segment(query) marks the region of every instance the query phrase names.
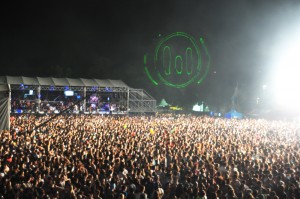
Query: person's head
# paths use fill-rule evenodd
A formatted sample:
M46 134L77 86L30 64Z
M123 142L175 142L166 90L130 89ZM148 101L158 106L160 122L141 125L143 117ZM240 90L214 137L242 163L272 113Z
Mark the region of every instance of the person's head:
M156 199L161 199L161 197L158 190L156 190L155 192L154 190L153 197L151 198Z
M265 199L265 198L264 194L260 194L256 197L259 199Z
M123 185L122 184L121 189L122 191L126 191L127 190L127 186Z
M140 197L139 199L147 199L148 198L147 195L148 194L142 193L141 192Z
M145 192L146 189L144 185L140 185L140 192L143 192L141 193Z
M275 191L271 191L269 195L270 195L271 198L275 198L276 194L276 192Z
M122 193L121 193L118 198L119 199L125 199L125 195Z

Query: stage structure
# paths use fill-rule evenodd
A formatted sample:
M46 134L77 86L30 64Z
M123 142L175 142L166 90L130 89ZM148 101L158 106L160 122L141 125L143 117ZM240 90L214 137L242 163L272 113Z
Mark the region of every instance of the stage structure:
M36 77L35 77L11 76L0 76L0 85L7 85L10 89L12 99L14 92L23 92L24 96L29 98L21 100L28 102L32 101L35 107L30 111L31 113L42 112L42 105L45 104L56 103L65 100L60 96L64 96L69 101L71 97L67 98L66 96L72 96L72 99L81 100L80 107L77 112L92 113L90 112L97 113L98 112L97 108L93 111L87 107L92 107L93 103L91 101L93 97L99 101L104 106L108 105L109 113L121 113L125 114L136 113L152 113L156 112L156 100L145 91L142 89L137 89L131 88L122 81L120 80L108 80L77 78L79 79L70 78ZM55 93L60 93L57 98L53 100L45 99L45 95L55 95ZM113 104L114 105L113 109L109 106Z
M9 85L0 85L0 122L0 131L3 130L10 130L10 116L9 112L10 108L10 98Z

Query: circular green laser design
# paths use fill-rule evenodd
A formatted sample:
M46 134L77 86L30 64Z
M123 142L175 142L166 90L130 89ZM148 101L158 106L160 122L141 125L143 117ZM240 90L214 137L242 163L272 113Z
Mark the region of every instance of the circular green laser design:
M166 75L170 75L171 73L171 60L170 62L171 58L171 51L169 46L165 46L163 50L163 66L165 74ZM168 56L168 65L166 69L166 66L165 61L166 57L164 56ZM167 54L166 52L167 50Z
M193 58L192 49L190 48L186 48L185 54L186 60L186 70L188 75L191 75L193 71ZM188 63L188 60L191 60L191 63ZM190 70L189 68L190 65Z
M144 62L145 70L146 74L150 80L153 84L158 85L161 83L172 87L179 88L183 88L189 85L194 82L197 82L199 85L204 80L208 73L210 65L210 57L207 49L204 42L203 38L200 38L199 41L196 40L191 36L186 33L182 32L176 32L161 39L156 46L154 50L153 62L152 63L154 67L148 68L149 62L148 55L144 54ZM202 55L205 59L205 64L201 63L203 62ZM175 44L181 44L179 49ZM178 40L176 43L176 39Z

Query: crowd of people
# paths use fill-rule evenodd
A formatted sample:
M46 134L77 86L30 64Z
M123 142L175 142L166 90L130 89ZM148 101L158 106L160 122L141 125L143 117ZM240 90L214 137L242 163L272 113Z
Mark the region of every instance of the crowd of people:
M11 108L11 112L14 113L33 113L40 112L50 114L57 114L71 107L74 107L67 112L76 114L85 112L94 113L106 112L125 113L127 109L127 108L124 104L118 103L108 103L102 102L92 103L88 102L87 101L85 110L84 111L83 104L84 103L77 103L79 102L74 100L64 101L46 101L48 100L41 101L39 109L38 109L37 105L36 100L28 100L12 99Z
M60 115L44 124L51 116L21 115L17 117L11 117L11 131L1 131L0 140L0 198L79 198L112 199L116 198L133 199L170 199L233 198L250 199L254 198L265 199L288 198L295 199L300 198L300 136L299 127L297 123L248 119L236 120L201 116L164 114L155 116L71 115Z
M11 112L14 113L34 113L38 112L38 108L37 105L36 100L23 100L16 98L15 98L11 100ZM74 104L74 101L49 101L45 100L47 101L41 101L40 105L39 112L43 112L49 114L58 113L68 108ZM71 110L74 111L78 111L78 107L77 110Z
M36 111L36 107L35 100L23 100L17 99L13 98L15 99L11 99L11 108L12 112L16 112L17 114L18 110L22 110L22 112L27 113L35 112Z

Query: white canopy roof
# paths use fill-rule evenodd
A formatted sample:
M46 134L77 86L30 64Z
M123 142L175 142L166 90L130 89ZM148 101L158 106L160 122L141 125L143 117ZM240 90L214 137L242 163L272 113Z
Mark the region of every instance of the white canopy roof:
M96 79L88 79L80 78L76 79L72 78L65 78L43 77L34 77L14 76L0 76L0 85L7 84L11 84L11 85L15 84L20 84L37 86L41 85L42 86L63 86L84 87L94 87L92 86L99 87L124 87L128 88L128 86L121 80L112 80L108 79L104 80Z

